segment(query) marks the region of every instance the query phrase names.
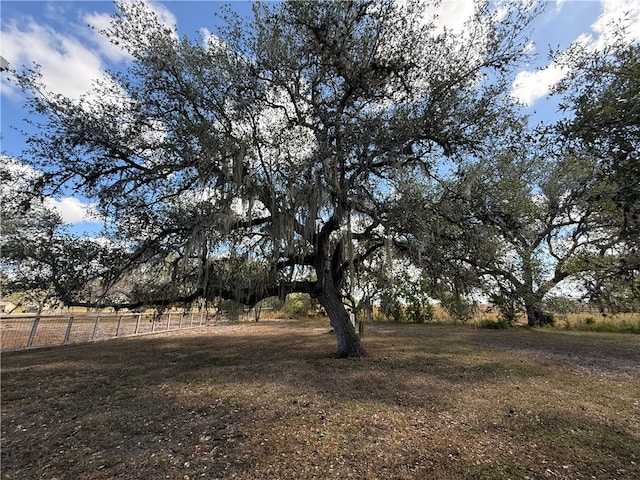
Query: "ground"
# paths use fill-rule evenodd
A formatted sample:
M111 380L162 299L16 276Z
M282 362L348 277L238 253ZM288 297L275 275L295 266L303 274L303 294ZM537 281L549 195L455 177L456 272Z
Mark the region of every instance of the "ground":
M335 340L325 322L270 321L266 322L211 326L154 336L2 354L2 479L229 478L256 479L545 479L640 479L640 335L631 335L519 329L496 331L463 326L381 324L368 327L364 342L368 355L359 359L335 360Z

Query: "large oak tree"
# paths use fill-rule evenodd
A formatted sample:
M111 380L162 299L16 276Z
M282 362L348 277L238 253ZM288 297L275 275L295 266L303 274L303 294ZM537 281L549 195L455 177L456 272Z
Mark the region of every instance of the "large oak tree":
M389 214L407 181L428 184L430 177L468 155L485 154L514 120L506 94L510 69L526 49L522 32L537 11L513 6L492 12L488 2L479 2L464 31L450 31L429 14L433 2L358 1L290 2L254 6L254 18L247 21L228 12L218 34L195 40L180 36L141 4L122 3L106 36L133 56L127 71L115 73L79 102L49 93L33 95L32 108L45 116L25 155L45 172L45 192L68 186L95 200L104 217L111 220L111 235L129 251L127 267L134 270L142 265L162 265L167 284L126 305L157 304L223 297L251 304L278 293L307 292L324 306L336 333L339 357L360 355L360 343L341 301L348 273L389 244L401 245L404 233L392 227ZM36 73L27 71L20 76L25 90L44 92ZM118 274L127 275L127 269L118 261Z

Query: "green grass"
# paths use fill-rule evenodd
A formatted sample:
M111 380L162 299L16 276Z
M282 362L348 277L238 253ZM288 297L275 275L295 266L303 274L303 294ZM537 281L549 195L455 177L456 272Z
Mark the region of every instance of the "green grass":
M640 334L640 320L634 321L636 322L625 320L620 321L606 320L591 322L585 322L578 325L575 329L597 332L622 333Z

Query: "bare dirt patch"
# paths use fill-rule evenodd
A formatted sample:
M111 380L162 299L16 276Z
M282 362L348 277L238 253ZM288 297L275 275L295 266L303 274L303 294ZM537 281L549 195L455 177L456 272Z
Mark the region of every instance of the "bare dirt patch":
M561 478L631 479L640 477L640 366L637 336L577 335L523 331L492 332L452 326L380 325L369 328L365 341L368 357L348 360L334 360L335 340L325 323L267 322L214 326L156 336L2 355L2 479L224 478L265 479L356 478L360 479Z

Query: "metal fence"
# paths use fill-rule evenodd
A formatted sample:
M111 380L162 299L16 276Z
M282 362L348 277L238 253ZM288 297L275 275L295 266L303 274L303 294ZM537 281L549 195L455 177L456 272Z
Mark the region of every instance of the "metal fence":
M0 316L0 351L22 350L48 346L55 346L91 342L115 338L162 332L205 325L208 321L208 314L204 312L131 313L99 314L72 313L65 315L20 315Z

